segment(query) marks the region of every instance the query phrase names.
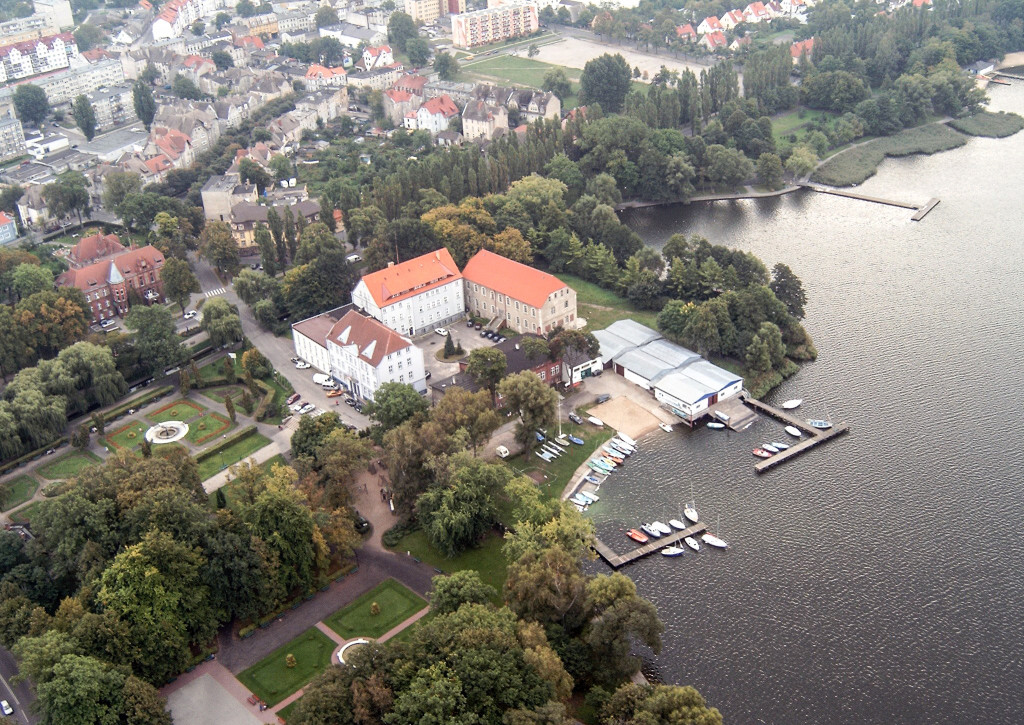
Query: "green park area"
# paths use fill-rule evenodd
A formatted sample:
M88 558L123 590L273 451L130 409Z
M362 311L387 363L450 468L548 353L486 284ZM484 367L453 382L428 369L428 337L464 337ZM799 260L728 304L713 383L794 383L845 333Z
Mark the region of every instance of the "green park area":
M577 314L587 320L587 329L591 331L602 329L614 322L623 319L630 319L656 329L657 312L640 310L631 303L612 291L604 289L595 284L565 272L555 275L577 292Z
M244 389L243 385L227 385L204 389L201 391L202 395L224 405L226 397L230 395L236 407L240 407L239 403Z
M76 475L86 468L101 463L101 459L93 453L86 451L74 451L60 456L37 470L38 474L49 480L63 480Z
M104 445L112 452L120 450L131 450L139 446L144 437L145 432L149 429L149 425L143 422L136 420L132 420L127 423L107 433L103 441Z
M189 429L184 439L198 446L202 445L232 429L234 426L228 418L218 413L208 413L195 420L188 423Z
M3 511L7 511L29 500L35 493L38 487L38 482L32 477L24 474L2 484L2 491L0 491L0 503Z
M489 535L474 548L468 549L450 559L432 546L423 530L416 530L401 538L392 549L397 553L409 555L445 573L467 570L477 571L484 583L494 587L499 596L507 576L507 564L502 553L503 538L495 534ZM496 597L495 603L501 603Z
M463 75L478 76L482 79L503 81L516 85L540 89L546 73L552 69L559 68L564 71L569 80L577 84L579 80L580 71L576 69L566 68L529 58L509 55L500 55L481 60L474 60L463 65Z
M187 421L199 414L204 413L207 409L200 404L192 401L180 399L162 407L146 416L151 422L158 423L169 421Z
M206 480L220 471L246 458L270 443L269 439L261 434L253 432L201 461L198 465L200 480Z
M273 706L298 690L330 665L330 657L337 644L313 626L238 675L238 680L269 706ZM293 661L289 662L288 654L293 656Z
M224 496L227 508L237 511L240 505L245 499L245 495L241 482L235 479L225 484L220 490L224 492ZM278 465L287 466L288 464L283 455L277 454L263 463L259 464L259 468L268 473L271 471L274 465ZM216 508L216 492L214 492L209 495L210 506Z
M378 638L427 606L426 601L393 579L388 579L343 608L326 618L323 622L334 631L346 639L352 639L357 637ZM375 613L374 602L377 606Z
M44 500L38 500L13 513L11 516L12 521L19 523L27 523L31 524L33 518L38 513L39 509L44 502Z

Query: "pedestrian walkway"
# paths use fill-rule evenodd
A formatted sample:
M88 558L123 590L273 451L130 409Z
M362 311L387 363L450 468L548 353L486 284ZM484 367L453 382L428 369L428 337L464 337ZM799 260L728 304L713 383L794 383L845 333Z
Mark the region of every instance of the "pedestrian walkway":
M210 298L216 296L225 294L226 290L223 286L218 288L207 291L204 293L206 298Z
M279 718L270 709L260 710L256 696L238 680L217 659L203 662L190 672L182 674L174 681L160 690L160 694L168 699L172 713L184 704L188 708L217 712L231 724L252 722L267 723L280 723ZM248 717L230 717L231 713L218 702L219 696L228 696L242 706ZM203 687L203 678L209 678L216 682L219 688ZM181 695L174 696L181 690ZM206 701L193 702L197 699Z

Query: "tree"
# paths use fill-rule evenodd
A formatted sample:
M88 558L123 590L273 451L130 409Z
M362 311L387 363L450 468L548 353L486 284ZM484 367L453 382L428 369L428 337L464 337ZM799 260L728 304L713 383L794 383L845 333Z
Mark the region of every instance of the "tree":
M227 51L218 50L220 51L215 51L211 54L211 58L215 64L216 68L219 70L225 70L234 66L234 61L231 55Z
M458 387L450 387L435 405L431 412L431 420L438 424L449 437L460 431L464 431L468 436L468 441L474 452L489 439L491 435L501 425L502 419L493 408L493 398L487 391L483 390L473 393Z
M507 371L507 358L503 352L495 348L480 348L470 352L466 371L478 384L487 388L493 396L499 383Z
M248 158L243 158L239 163L239 170L240 178L243 183L252 183L256 185L260 193L273 186L273 179L267 171L260 165Z
M200 253L222 273L234 273L240 268L238 246L227 223L219 221L211 221L206 224L200 237Z
M811 173L816 167L818 161L815 152L807 146L800 145L793 148L791 153L786 162L786 171L795 179L799 179L804 177Z
M555 67L549 70L545 75L542 82L542 90L551 92L563 102L571 93L572 88L571 83L566 75L564 69Z
M143 123L147 131L149 131L156 112L156 103L151 88L141 78L133 84L132 94L133 98L133 105L138 117Z
M135 345L139 352L141 361L150 373L177 365L184 359L185 353L181 338L177 335L174 322L169 310L162 306L137 306L132 307L125 318L125 326L136 332Z
M478 459L469 458L460 461L461 467L457 468L444 485L435 485L419 496L416 503L417 515L430 542L448 557L452 557L472 546L490 529L496 514L494 494L502 489L512 476L511 470L502 465L484 463Z
M540 51L536 44L531 44L528 48L528 58L532 58L538 55Z
M196 36L200 36L205 35L206 27L205 23L201 20L196 20L191 27L191 32Z
M45 91L38 86L31 84L17 85L12 96L17 116L23 123L38 126L45 120L51 110Z
M401 52L406 52L406 44L409 39L418 37L418 31L412 17L406 13L402 12L393 12L388 21L388 37L390 42Z
M233 283L236 292L243 302L251 306L255 305L259 300L271 299L279 295L279 285L276 280L269 277L266 273L249 269L243 269L236 276Z
M805 315L805 306L807 298L800 279L793 273L789 266L779 262L773 267L770 287L778 299L785 304L790 314L798 320L803 319Z
M225 395L225 408L228 415L232 423L236 423L236 413L234 404L232 399L230 395Z
M243 336L239 315L235 308L222 298L213 298L203 306L201 328L208 332L213 347L218 347L233 342L241 340Z
M433 68L442 80L454 80L458 73L458 63L456 59L447 52L435 53Z
M411 385L402 383L389 382L381 385L375 393L373 402L368 405L365 413L380 424L385 431L396 427L416 414L428 410L428 405L424 397L419 394Z
M418 36L409 39L406 44L406 52L409 58L410 63L417 67L425 66L429 60L431 51L430 46L426 40Z
M621 110L631 82L630 68L621 54L605 54L586 63L580 79L579 101L581 105L599 104L605 113L617 113Z
M127 196L140 192L142 188L141 176L133 172L112 171L104 176L103 187L103 204L108 210L116 212L120 205Z
M265 487L256 497L254 503L244 509L242 516L251 533L263 540L269 553L276 558L279 565L276 570L277 590L286 593L295 590L306 592L312 591L316 571L317 553L315 534L318 530L311 511L302 493L293 486L296 476L293 469L277 466L266 480Z
M322 6L315 12L315 23L317 28L328 27L326 26L337 25L340 21L337 11L332 6Z
M11 286L20 299L26 298L38 292L54 289L54 276L50 269L37 264L22 263L15 267L10 274Z
M261 351L256 348L252 348L242 353L241 363L242 369L256 379L263 379L269 377L273 371L273 367L270 361Z
M254 231L254 240L257 246L260 250L262 264L264 268L266 275L272 278L276 276L277 272L277 251L272 238L271 234L266 225L259 224Z
M104 723L131 722L140 725L171 725L170 714L163 710L162 699L151 685L133 676L126 676L118 669L96 658L67 653L53 665L51 678L37 688L44 725L56 725L60 723Z
M193 81L186 76L177 73L172 80L172 93L179 98L189 100L201 100L205 98L205 95Z
M440 575L432 578L432 590L429 595L431 611L441 615L457 611L464 603L486 605L496 597L497 593L493 588L482 581L478 572L474 570L461 570L449 575Z
M236 373L233 361L229 356L225 356L222 360L222 368L226 381L230 384L234 384L236 381Z
M757 162L757 175L762 185L774 190L780 187L784 171L781 160L777 154L765 152L760 155Z
M698 691L689 686L667 685L640 685L631 682L622 684L601 708L601 723L677 723L681 725L723 725L722 714L715 708L709 707Z
M83 214L87 215L91 212L90 198L87 179L79 172L70 170L61 173L53 183L44 186L43 195L52 217L58 219L66 217L76 213L81 224Z
M193 380L190 372L186 367L179 371L179 391L182 397L187 397L193 386Z
M249 0L239 0L235 7L236 13L239 16L244 18L251 17L257 14L257 7Z
M529 448L535 441L534 432L543 429L549 429L556 424L558 400L558 394L532 371L524 371L506 377L498 386L497 391L506 406L520 418L516 433L516 440Z
M225 12L218 12L214 19L214 23L218 31L222 29L226 25L230 23L232 19L231 15Z
M637 595L635 583L623 574L617 572L610 575L598 575L587 583L587 608L590 614L583 637L590 649L593 662L593 673L596 679L608 683L620 682L640 670L640 658L630 655L635 641L641 642L658 654L661 649L661 634L664 630L655 608L650 602Z
M105 34L102 29L89 23L83 23L74 30L73 35L79 52L85 52L101 44L105 38Z
M175 258L166 258L160 277L164 286L164 292L167 297L179 305L183 314L192 294L201 292L199 283L186 261Z

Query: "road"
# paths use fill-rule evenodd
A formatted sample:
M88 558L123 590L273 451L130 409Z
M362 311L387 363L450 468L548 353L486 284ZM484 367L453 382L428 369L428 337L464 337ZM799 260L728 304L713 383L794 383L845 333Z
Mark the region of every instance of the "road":
M31 705L35 702L35 698L27 681L14 685L9 682L18 672L18 667L14 657L6 648L0 648L0 699L7 700L16 712L12 717L18 722L27 725L34 725L39 722L39 718L28 711Z

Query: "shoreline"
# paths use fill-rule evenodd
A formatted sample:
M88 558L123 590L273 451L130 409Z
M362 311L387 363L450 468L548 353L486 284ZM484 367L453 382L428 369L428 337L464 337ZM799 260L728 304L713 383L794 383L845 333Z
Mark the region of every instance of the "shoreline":
M745 186L746 191L740 192L698 195L684 199L650 201L632 200L615 205L614 210L618 212L631 209L637 209L680 204L689 204L693 202L701 202L779 197L799 190L803 187L791 183L779 190L763 192L753 191L749 185Z

